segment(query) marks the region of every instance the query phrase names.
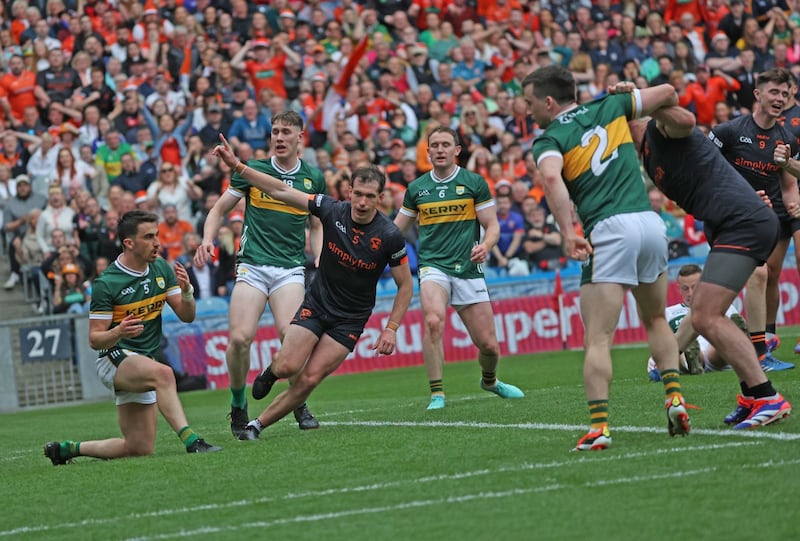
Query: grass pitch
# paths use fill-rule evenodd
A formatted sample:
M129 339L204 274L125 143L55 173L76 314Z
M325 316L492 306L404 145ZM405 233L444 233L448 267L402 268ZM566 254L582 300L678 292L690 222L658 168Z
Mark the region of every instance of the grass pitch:
M602 452L569 452L586 429L588 416L581 379L582 352L558 352L502 359L499 377L524 389L526 398L506 401L478 389L479 369L474 361L445 366L446 410L427 412L428 392L424 367L328 378L312 396L308 404L323 424L318 431L300 432L292 416L265 430L258 442L235 442L228 426L229 395L226 390L182 394L191 426L210 442L226 447L222 453L190 456L162 419L153 457L112 461L77 458L74 464L54 468L41 452L45 440L105 438L118 434L114 405L108 403L65 407L0 416L0 467L5 491L0 519L0 539L171 539L190 537L207 539L356 540L632 540L655 539L703 540L798 539L800 528L793 515L800 502L800 424L794 416L769 427L745 433L728 429L721 420L733 408L738 387L734 373L716 373L682 378L686 400L703 408L690 411L694 430L686 439L667 436L662 385L647 381L645 348L615 349L615 379L610 401L613 448ZM800 369L770 375L777 388L800 409ZM778 357L791 361L794 342L788 333ZM250 417L267 404L250 400Z

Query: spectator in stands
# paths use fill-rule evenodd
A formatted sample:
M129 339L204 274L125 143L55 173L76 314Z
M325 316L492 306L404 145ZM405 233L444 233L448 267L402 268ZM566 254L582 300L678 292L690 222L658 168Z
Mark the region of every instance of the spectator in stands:
M89 261L94 261L98 256L98 236L103 227L104 221L102 211L97 201L94 197L88 197L82 212L76 213L73 219L73 241L79 248L81 255Z
M80 269L77 264L70 263L62 266L61 272L54 275L54 284L52 304L54 313L68 313L79 314L88 312L88 303L90 298L83 280Z
M687 84L683 95L679 96L679 104L684 107L692 105L697 117L697 123L710 126L714 119L714 107L717 102L726 100L728 92L734 92L740 89L739 81L719 69L714 70L713 76L706 65L699 65L695 73L697 81Z
M0 153L0 164L5 164L11 169L11 175L15 177L23 174L27 174L26 165L29 155L26 149L20 142L16 133L11 131L2 132L2 150Z
M82 189L93 190L97 174L97 170L91 165L81 160L76 160L71 148L59 148L57 151L57 160L54 164L54 170L51 175L54 183L59 185L67 192L77 189Z
M730 0L729 5L730 12L722 17L717 28L727 35L731 43L738 46L738 42L742 38L744 22L751 16L746 12L745 0Z
M520 254L522 241L525 233L524 220L522 216L511 210L511 199L510 192L498 192L495 196L496 209L500 232L498 241L491 251L490 266L507 268L511 259L515 258Z
M218 259L200 262L193 262L194 255L201 243L201 236L194 232L188 232L183 235L182 245L183 253L177 260L186 267L190 282L194 288L194 299L202 299L214 296L227 296L227 280L229 273L225 269L220 267Z
M661 217L665 224L667 237L670 241L675 240L685 241L686 240L683 236L683 227L674 215L666 210L666 199L663 193L655 186L651 186L648 190L648 195L652 209Z
M37 225L41 212L40 208L33 208L26 216L26 228L25 233L21 236L15 237L11 244L12 249L15 255L15 259L20 267L20 273L24 272L23 267L28 272L30 277L36 279L38 270L41 266L44 260L44 255L35 233ZM5 289L13 287L15 283Z
M37 227L37 237L43 252L47 255L53 254L55 248L51 241L53 231L57 229L70 237L72 236L72 226L75 213L73 209L66 205L66 198L63 189L57 185L51 185L48 191L48 204L41 214Z
M40 108L46 108L52 101L71 106L73 94L82 87L81 79L75 70L66 64L64 53L59 45L51 45L48 49L48 57L49 67L43 71L38 72L36 78L36 86L34 91Z
M119 221L119 214L116 209L110 208L105 211L104 216L104 222L97 236L97 251L98 257L103 257L110 261L114 261L122 252L122 244L117 232L117 228Z
M7 119L16 127L23 121L24 111L29 107L36 107L36 97L34 91L36 80L36 73L25 68L23 57L14 53L8 61L8 68L5 74L0 79L0 105Z
M147 194L155 208L165 209L166 205L172 205L177 208L179 220L192 221L192 201L202 198L202 189L193 182L179 175L179 169L172 162L165 162L161 165L159 178L148 187ZM180 244L180 236L177 243Z
M218 140L219 133L229 133L231 126L231 121L224 113L220 104L215 101L208 105L205 113L206 125L199 131L199 136L201 140L206 147L213 146Z
M563 267L567 261L562 248L562 237L556 226L547 223L545 209L538 205L533 197L527 197L523 203L525 226L522 248L524 254L532 270L554 270Z
M176 204L168 203L161 206L163 218L158 225L158 237L162 252L162 256L171 264L177 261L180 256L184 253L184 247L183 243L185 234L194 232L191 222L179 218L179 213Z
M50 182L59 151L56 140L50 132L44 132L27 146L27 151L30 155L27 162L26 169L28 174L35 182L39 180L46 182ZM23 139L32 136L25 134L20 134Z
M133 154L123 154L121 157L121 172L119 176L118 175L112 184L120 186L124 190L135 194L143 190L147 190L152 180L140 171Z
M16 193L3 202L3 226L4 238L9 242L8 251L9 256L10 272L9 278L4 284L4 289L13 289L20 281L20 263L17 257L17 250L14 246L19 246L28 229L29 216L32 211L43 209L47 203L47 199L42 195L33 193L30 180L27 175L20 175L15 179L14 188ZM35 235L36 231L31 232Z
M56 247L54 252L42 262L41 270L52 284L54 284L55 275L60 273L63 267L69 264L74 264L78 265L82 275L86 276L91 270L94 264L81 256L77 247L73 244L68 243L68 237L59 230L54 230L52 239L53 245Z
M705 62L709 69L714 70L719 69L731 74L735 72L740 65L737 59L739 55L739 50L732 46L729 37L723 32L719 32L713 36L711 43L711 48L706 56Z
M132 148L130 144L122 140L120 132L115 129L111 129L106 135L103 143L97 148L96 155L96 164L99 169L104 171L108 181L108 183L112 183L121 172L121 155L132 153Z
M243 143L249 144L252 149L267 149L271 130L271 124L264 115L259 112L257 103L251 99L245 99L242 109L242 116L238 118L234 121L228 134L228 139L238 153L239 151L238 147Z

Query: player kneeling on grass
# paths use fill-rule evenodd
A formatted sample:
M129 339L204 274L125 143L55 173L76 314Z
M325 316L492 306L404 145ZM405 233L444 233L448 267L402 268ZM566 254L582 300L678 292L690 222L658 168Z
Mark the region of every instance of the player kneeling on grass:
M278 378L292 378L292 385L276 397L264 412L249 423L239 440L256 440L264 428L278 421L303 403L317 385L337 368L354 348L374 308L377 283L388 263L397 291L388 322L373 346L378 354L391 354L395 349L397 329L408 308L413 292L413 286L403 235L390 219L376 209L384 192L385 174L374 166L355 169L352 175L352 191L350 201L338 201L323 194L309 195L294 189L278 179L242 164L232 152L223 136L213 152L249 183L272 197L296 208L306 210L320 219L323 230L323 244L318 271L286 332L281 349L270 367L254 381L252 391L254 398L259 399L267 395Z
M118 224L118 234L123 246L123 252L94 283L90 311L89 341L92 348L99 351L96 367L100 378L115 394L122 438L78 442L68 441L46 443L43 453L56 465L62 465L78 455L107 459L151 455L154 451L158 410L182 441L188 453L214 452L222 449L204 441L190 428L178 395L173 371L170 367L154 360L159 348L162 334L161 313L166 302L183 322L193 322L196 310L191 283L185 268L176 263L174 272L159 254L161 247L158 238L157 215L136 210L125 214Z
M729 364L703 336L697 336L681 354L680 365L681 372L685 374L700 374L707 371L719 371L732 369ZM691 318L686 318L692 305L693 294L701 278L702 269L698 265L690 264L681 267L678 273L677 282L683 302L666 307L667 320L674 333L678 331L679 326L686 325L691 325ZM746 323L734 306L730 305L725 315L733 321L747 336L747 328ZM648 361L647 370L651 381L660 381L660 373L652 356Z

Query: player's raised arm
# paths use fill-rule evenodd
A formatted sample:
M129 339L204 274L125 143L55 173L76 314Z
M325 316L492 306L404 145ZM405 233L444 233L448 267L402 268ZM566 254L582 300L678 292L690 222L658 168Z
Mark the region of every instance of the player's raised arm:
M240 161L233 152L228 142L222 134L219 134L220 142L215 148L213 152L237 173L254 186L260 189L274 198L300 209L307 209L309 195L293 188L276 178L261 172L256 171Z

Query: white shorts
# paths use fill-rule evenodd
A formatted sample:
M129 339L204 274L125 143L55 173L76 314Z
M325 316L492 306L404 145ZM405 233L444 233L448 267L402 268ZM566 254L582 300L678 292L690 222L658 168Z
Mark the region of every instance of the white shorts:
M238 263L236 273L236 282L243 282L259 290L268 298L274 292L287 284L296 283L300 284L305 288L305 271L304 267L300 266L288 268L264 265L252 265L245 263Z
M116 405L120 405L129 403L150 404L156 403L157 399L155 390L138 393L123 391L116 391L114 384L114 379L117 368L107 356L96 359L96 371L101 381L104 385L115 393L116 401ZM125 350L127 355L138 355L134 352Z
M419 269L418 274L420 284L429 281L435 282L443 287L447 292L450 304L457 310L461 307L467 306L483 302L489 302L490 300L486 283L484 278L478 278L464 279L451 276L438 269L426 266Z
M591 232L590 239L594 252L584 267L581 283L615 283L635 287L641 283L654 283L659 275L667 270L668 254L668 243L665 224L659 215L651 211L620 214L601 220Z

